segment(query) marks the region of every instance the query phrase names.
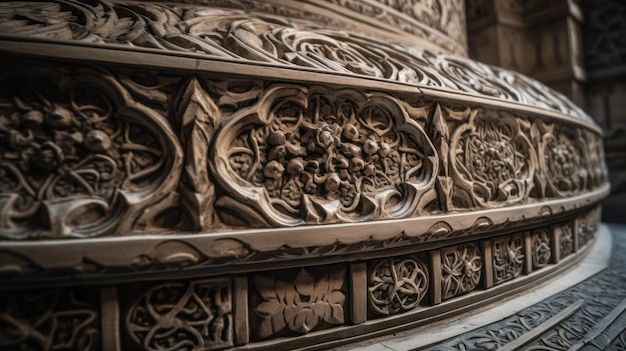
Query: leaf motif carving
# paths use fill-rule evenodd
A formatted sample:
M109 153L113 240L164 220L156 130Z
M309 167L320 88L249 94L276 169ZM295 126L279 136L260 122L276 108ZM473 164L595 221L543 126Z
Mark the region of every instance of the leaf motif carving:
M296 333L307 333L316 328L321 321L330 324L345 324L344 312L345 294L341 289L345 281L346 267L332 267L334 268L300 269L296 275L292 270L292 279L280 276L278 271L271 275L259 275L254 278L256 288L264 300L253 309L260 320L256 335L260 338L266 338L282 332L285 328Z
M211 98L196 78L192 78L186 85L179 98L177 115L179 119L181 141L183 142L187 161L183 173L183 179L181 185L181 203L188 222L194 229L201 230L210 228L215 222L217 217L214 215L213 206L215 199L215 188L209 177L209 169L207 164L209 143L220 115L220 111Z

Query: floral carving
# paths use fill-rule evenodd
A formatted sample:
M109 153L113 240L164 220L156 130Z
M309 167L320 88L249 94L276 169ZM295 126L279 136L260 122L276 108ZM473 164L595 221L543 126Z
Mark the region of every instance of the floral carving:
M273 275L258 275L254 276L255 287L263 299L254 309L255 314L261 319L257 332L259 339L277 335L285 330L301 334L307 333L319 326L322 322L333 325L340 325L345 323L344 313L346 296L342 289L345 279L346 267L330 267L319 269L300 269L294 279Z
M532 258L532 263L533 269L536 269L544 267L548 265L550 261L551 253L549 234L548 229L542 228L541 229L537 229L531 234L532 250L531 248Z
M551 130L556 126L552 125L544 136L542 147L542 167L547 176L548 191L548 195L561 197L578 192L586 187L587 177L588 173L582 161L585 157L584 150L576 145L584 145L583 141L575 137L573 131L559 131Z
M171 174L173 182L162 184L163 180L180 160L177 145L163 119L152 111L133 101L117 81L106 75L85 69L80 76L72 76L42 67L39 73L25 82L22 78L4 80L0 104L0 226L0 237L19 239L35 236L66 236L83 237L110 233L115 230L125 232L132 230L134 225L148 221L146 217L140 218L145 208L163 199L175 187L176 173ZM71 79L72 83L60 85L65 79ZM144 191L148 188L154 189L148 194ZM169 146L170 153L162 151ZM168 205L166 200L158 206ZM154 215L159 214L155 207Z
M130 336L142 349L149 350L169 351L176 350L213 350L233 346L232 316L231 287L230 278L219 278L215 279L192 281L188 283L167 283L152 288L138 298L129 310L126 319L126 329Z
M511 115L492 116L485 114L484 110L478 109L471 113L468 123L461 126L456 130L452 138L450 149L451 164L455 179L455 183L459 188L456 195L457 199L462 199L463 203L485 208L514 204L527 200L530 191L536 163L536 158L529 140L520 130L517 120Z
M37 292L16 292L6 295L0 295L0 348L4 350L32 349L45 350L100 350L100 344L99 309L97 305L96 291L90 290L85 293L62 289Z
M521 234L517 234L515 235L493 239L493 260L494 284L498 284L518 277L522 272L524 263L523 244L523 238Z
M413 121L394 99L386 95L357 93L353 90L331 93L324 88L282 87L269 89L257 106L237 114L216 135L216 154L215 173L230 176L220 178L221 184L241 201L235 208L254 206L270 225L295 225L301 223L323 223L405 217L419 213L420 196L431 186L438 167L434 148L419 124ZM223 204L233 205L222 200Z
M418 258L411 256L407 257L382 259L375 261L369 270L368 285L368 299L370 308L374 313L382 315L389 315L410 310L416 307L424 297L427 291L429 282L427 267Z
M482 262L482 257L480 251L476 245L469 243L442 249L441 257L442 261L442 299L447 299L464 294L476 288L479 283L481 278Z

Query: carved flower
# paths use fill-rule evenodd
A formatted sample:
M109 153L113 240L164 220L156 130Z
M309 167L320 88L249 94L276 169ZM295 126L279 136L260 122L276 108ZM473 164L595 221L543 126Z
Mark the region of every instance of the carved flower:
M33 129L37 128L43 123L44 119L43 113L41 111L37 110L31 110L21 115L21 125L28 129Z
M84 141L86 146L91 150L95 152L104 152L111 147L111 141L108 135L104 132L100 130L92 130L87 133Z
M63 151L55 143L48 141L36 149L35 155L32 161L34 165L44 170L53 170L58 168L63 164L64 158Z
M585 170L582 166L579 152L574 145L571 139L561 132L557 137L549 136L544 151L546 170L550 175L550 182L560 191L572 191L580 189L582 185L582 181L585 177Z
M69 110L61 106L55 105L48 113L46 116L46 124L51 127L55 129L63 129L69 127L73 122L73 113Z
M286 281L273 275L258 275L254 277L256 287L263 299L261 303L257 305L254 311L261 319L258 332L260 339L275 335L286 328L297 333L307 333L312 330L322 321L334 325L344 324L344 309L345 295L341 289L345 279L345 267L337 269L324 269L319 279L315 277L305 269L301 269L292 282Z
M278 162L273 160L268 163L267 164L264 168L263 174L266 177L273 180L276 180L281 178L284 170L284 168L282 164Z

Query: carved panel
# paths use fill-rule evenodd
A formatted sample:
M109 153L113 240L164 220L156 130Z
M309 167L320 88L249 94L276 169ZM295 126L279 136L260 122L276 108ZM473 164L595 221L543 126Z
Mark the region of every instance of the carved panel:
M218 180L234 199L222 198L217 203L240 215L239 222L248 223L251 210L260 214L253 217L256 222L261 215L267 225L294 225L306 223L329 223L407 217L420 213L420 198L432 185L438 166L436 152L421 126L413 120L395 98L379 93L366 94L351 90L331 91L323 87L278 86L267 90L256 105L233 115L227 122L222 124L216 136L213 167L215 174L221 175Z
M600 218L600 209L601 208L597 207L581 215L576 219L577 223L577 227L578 243L579 247L583 247L585 245L593 239L598 229Z
M574 238L575 232L574 234L573 224L569 222L552 227L557 235L559 248L559 255L561 259L573 253L575 249Z
M546 195L553 197L562 197L576 193L585 188L589 172L583 160L587 159L586 153L585 142L581 135L580 131L575 131L569 128L560 128L554 125L543 124L539 122L537 129L544 133L540 146L540 160L542 163L542 168L546 175Z
M0 295L0 349L7 350L100 350L100 320L98 300L99 295L96 289L53 289L49 290L14 292Z
M253 279L253 285L260 298L252 307L255 318L252 323L252 333L253 337L262 339L270 337L277 337L283 335L308 333L314 330L345 324L345 313L347 306L345 286L346 278L346 267L342 265L316 268L303 268L296 270L278 271L267 274L254 274Z
M550 262L551 255L550 232L548 228L541 228L533 231L531 235L531 239L532 247L531 251L532 255L532 264L533 270L541 268L547 266Z
M442 249L441 255L442 265L442 299L449 299L464 294L473 290L477 287L481 279L482 269L483 265L482 260L482 255L477 245L470 243Z
M521 275L524 264L523 234L516 234L514 235L492 239L493 266L494 284L498 284L515 278Z
M174 198L171 193L177 186L178 168L181 162L179 147L166 120L160 115L135 101L114 77L100 71L85 68L74 71L43 65L36 69L19 67L3 77L0 93L0 234L2 238L20 239L40 237L87 237L118 232L127 233L158 221L159 213L172 204Z
M428 271L425 264L418 258L414 256L403 256L405 257L387 258L374 261L370 264L368 278L368 299L370 311L379 315L390 315L411 310L418 306L428 291L429 281Z
M519 123L512 115L505 115L497 116L488 114L480 109L472 111L468 122L457 129L452 136L450 151L451 167L455 184L459 189L455 195L463 208L474 206L484 208L493 208L523 202L528 198L531 188L531 183L537 166L535 152L528 138L520 129Z
M230 277L182 282L165 283L151 288L134 301L126 313L125 328L127 333L135 343L132 348L140 347L146 350L214 350L233 346L232 290Z

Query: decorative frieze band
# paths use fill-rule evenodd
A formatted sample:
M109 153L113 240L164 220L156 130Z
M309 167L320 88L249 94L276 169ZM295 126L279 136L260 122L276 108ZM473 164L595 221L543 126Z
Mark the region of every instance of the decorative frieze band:
M0 101L1 141L0 236L4 239L85 237L178 231L205 231L225 228L294 226L305 224L327 224L430 216L439 214L524 205L588 194L605 186L606 175L600 135L587 128L532 114L514 114L488 106L418 95L314 85L309 86L257 80L222 80L196 75L180 78L150 73L110 72L98 67L62 66L35 61L31 64L7 63L13 70L2 75Z
M344 336L403 325L402 315L415 322L434 311L462 308L467 297L494 296L491 291L506 293L511 284L527 281L532 284L538 276L559 270L576 261L588 250L590 241L578 247L563 244L566 230L599 224L599 207L593 207L555 224L434 249L417 251L408 254L350 262L288 268L240 275L224 275L206 278L120 284L111 297L118 302L101 306L97 287L82 287L51 289L39 291L9 291L2 293L0 307L0 335L5 335L1 345L10 348L18 344L31 343L39 349L50 350L63 346L92 350L102 349L100 335L120 335L123 348L154 350L192 349L213 350L232 348L245 344L249 347L273 345L279 339L282 347L303 346L316 342L317 338L297 338L304 334L319 335L321 340L333 340L338 333ZM120 315L121 323L101 323L99 319L112 314ZM113 332L100 328L119 328ZM362 280L366 286L358 290ZM567 255L564 250L575 250ZM548 262L550 257L560 258ZM364 263L365 269L357 268Z

